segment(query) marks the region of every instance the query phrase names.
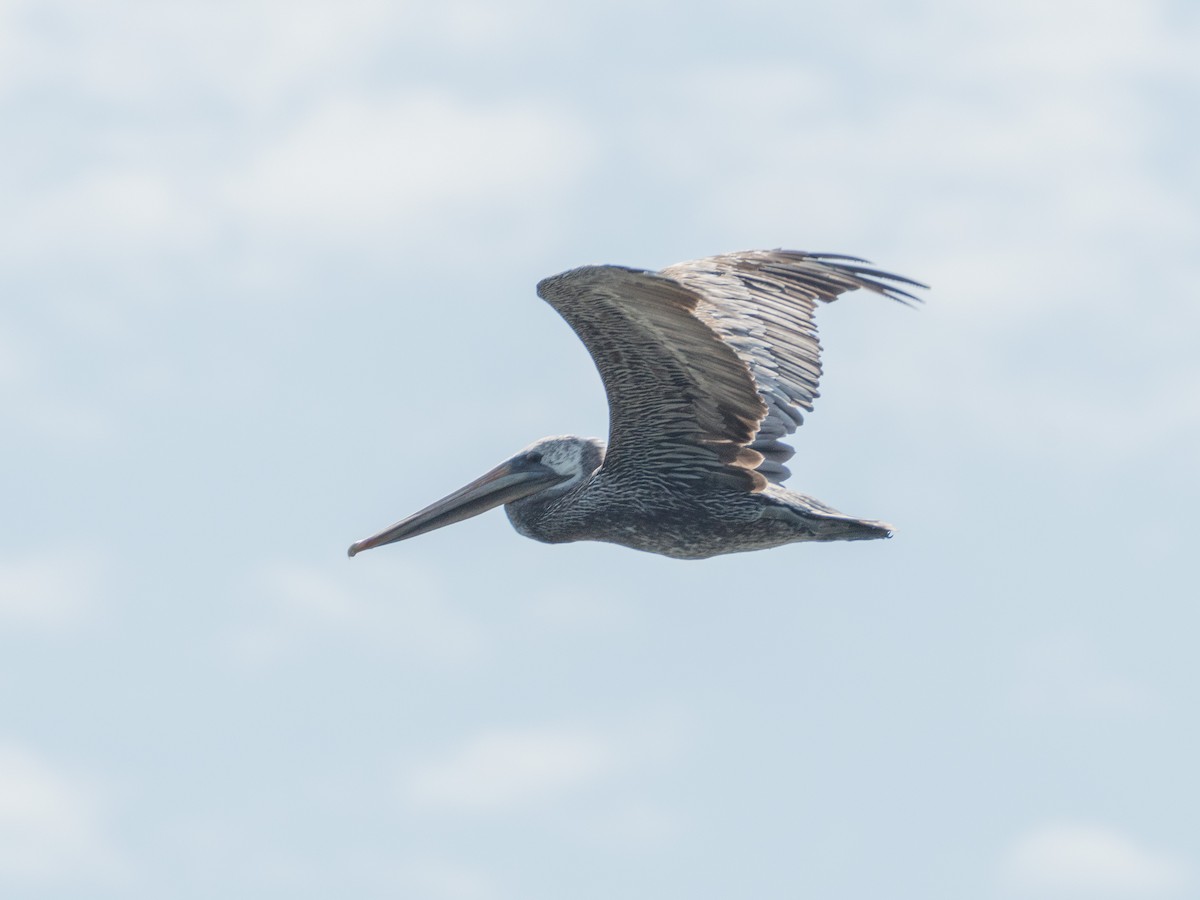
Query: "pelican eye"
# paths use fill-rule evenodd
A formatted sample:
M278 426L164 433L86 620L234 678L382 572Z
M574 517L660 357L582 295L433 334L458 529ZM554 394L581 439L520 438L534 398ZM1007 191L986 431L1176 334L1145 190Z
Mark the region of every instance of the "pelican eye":
M525 460L528 463L533 464L540 463L543 458L543 454L540 452L532 452L526 455Z

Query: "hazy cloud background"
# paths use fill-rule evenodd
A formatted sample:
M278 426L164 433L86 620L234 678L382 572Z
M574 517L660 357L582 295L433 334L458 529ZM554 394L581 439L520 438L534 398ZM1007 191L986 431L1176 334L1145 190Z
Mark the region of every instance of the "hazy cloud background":
M0 1L0 423L5 451L0 553L0 894L31 897L696 898L1186 898L1200 893L1200 674L1194 545L1200 450L1200 162L1200 16L1187 2L675 3L108 2ZM543 434L605 432L603 392L583 348L532 292L538 278L587 261L652 266L734 249L780 246L856 253L935 286L919 313L857 295L823 311L824 397L799 434L796 484L844 510L897 524L888 544L802 547L686 565L600 545L546 547L518 538L498 513L348 562L348 542L427 504Z

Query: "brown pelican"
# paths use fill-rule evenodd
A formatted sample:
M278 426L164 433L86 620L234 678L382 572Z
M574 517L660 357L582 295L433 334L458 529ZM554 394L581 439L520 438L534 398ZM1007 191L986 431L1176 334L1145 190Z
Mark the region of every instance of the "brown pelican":
M548 543L595 539L686 560L801 541L863 540L891 537L890 524L847 516L815 499L783 488L793 450L780 440L795 431L818 395L820 347L813 317L818 301L828 302L859 287L909 305L919 299L896 285L926 287L918 282L867 267L863 259L837 254L777 250L739 252L673 265L658 272L610 265L580 267L540 281L536 291L566 319L591 354L603 381L610 410L609 441L571 436L543 438L460 490L349 548L349 554L408 538L469 518L501 504L518 533Z

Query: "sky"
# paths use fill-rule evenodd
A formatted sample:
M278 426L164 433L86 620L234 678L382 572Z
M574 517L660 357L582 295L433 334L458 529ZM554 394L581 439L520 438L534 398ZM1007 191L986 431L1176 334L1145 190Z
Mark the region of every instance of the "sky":
M0 13L0 715L0 895L25 898L413 898L417 900L819 898L834 900L1172 900L1200 897L1200 630L1194 548L1200 504L1200 155L1200 10L1183 0L959 2L495 2L2 0ZM855 254L932 286L919 311L856 293L819 312L826 367L820 402L796 436L791 487L897 529L890 542L806 545L683 563L602 544L542 545L516 536L500 511L348 560L348 544L432 502L545 434L605 435L604 393L584 349L533 289L538 278L590 262L652 267L737 249L782 247Z

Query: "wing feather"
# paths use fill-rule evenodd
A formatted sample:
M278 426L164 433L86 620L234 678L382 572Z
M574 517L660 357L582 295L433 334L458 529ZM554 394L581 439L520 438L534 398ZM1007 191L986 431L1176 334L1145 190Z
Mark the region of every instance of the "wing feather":
M610 409L610 433L605 468L652 470L661 478L720 477L748 490L761 490L767 482L782 482L790 474L784 464L794 452L781 440L795 431L818 395L821 364L814 313L818 301L829 302L848 291L863 288L909 305L919 300L898 285L924 287L916 282L873 269L856 257L777 250L734 253L673 265L658 273L618 266L585 266L542 280L537 292L559 312L588 348L604 382Z
M694 314L709 325L732 348L748 368L768 410L749 446L765 457L757 471L772 482L781 483L790 474L784 464L795 452L782 440L803 423L802 411L812 411L822 372L819 343L814 313L818 302L831 302L846 292L864 288L910 306L920 301L903 286L924 287L921 283L869 267L862 259L836 254L778 250L733 253L670 266L660 273L687 287L700 299Z
M733 349L695 314L701 298L678 282L653 272L616 266L585 266L542 280L537 290L565 319L587 347L603 380L610 409L609 441L604 464L608 470L652 469L662 478L717 477L749 490L763 487L765 480L753 470L763 460L758 453L747 449L767 411L748 369Z

